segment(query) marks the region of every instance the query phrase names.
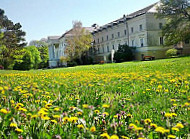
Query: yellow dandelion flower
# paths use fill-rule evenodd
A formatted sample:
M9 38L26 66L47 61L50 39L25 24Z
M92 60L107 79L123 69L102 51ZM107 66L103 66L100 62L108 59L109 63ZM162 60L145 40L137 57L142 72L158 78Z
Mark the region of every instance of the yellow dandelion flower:
M6 114L9 112L5 109L1 109L0 112Z
M146 119L144 120L145 124L147 124L151 123L151 119Z
M109 108L111 106L107 104L103 104L102 107L105 108Z
M96 127L94 126L93 125L90 129L91 132L95 132L96 131Z
M53 115L53 118L61 118L61 116L59 115Z
M88 104L83 104L83 106L82 104L83 108L87 109L88 108L89 108Z
M15 131L19 133L22 133L24 131L22 129L16 128Z
M81 124L80 124L76 126L78 127L76 128L82 129L85 127Z
M15 123L10 123L10 127L17 127L17 124Z
M46 120L50 120L50 117L46 116L42 116L41 119Z
M176 139L176 136L174 135L170 135L172 134L168 135L168 138L171 139Z
M69 122L76 123L78 121L78 117L70 117L69 120Z
M81 116L83 113L81 112L77 112L77 115Z
M165 129L162 127L158 127L154 130L157 132L164 134L165 133Z
M183 124L179 123L176 123L178 124L174 127L181 129L179 128L184 128Z
M121 139L129 139L129 137L124 136L120 136L123 138Z
M118 139L120 138L116 135L112 135L110 139Z
M99 136L107 139L110 139L110 135L109 137L108 133L104 133Z
M156 128L157 128L157 125L152 123L151 122L150 126Z
M14 100L10 100L10 103L13 104L16 102Z
M53 111L59 111L61 109L57 107L53 109L55 110Z
M51 120L51 122L57 124L57 121L55 120Z
M177 131L178 131L180 130L176 127L172 127L172 130Z
M105 112L101 114L108 116L110 114L107 112Z

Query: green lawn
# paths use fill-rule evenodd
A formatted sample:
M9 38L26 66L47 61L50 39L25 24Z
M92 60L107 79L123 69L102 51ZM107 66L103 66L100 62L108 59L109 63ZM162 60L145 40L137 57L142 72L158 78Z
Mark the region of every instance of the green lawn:
M17 71L0 71L0 136L3 138L8 138L21 136L25 138L27 137L40 138L55 138L55 136L60 136L63 138L117 138L148 138L152 139L163 138L175 138L177 137L186 139L189 137L190 111L190 57L184 57L182 58L176 58L152 61L136 62L128 62L116 64L93 65L87 66L80 66L69 68L64 68L45 70Z

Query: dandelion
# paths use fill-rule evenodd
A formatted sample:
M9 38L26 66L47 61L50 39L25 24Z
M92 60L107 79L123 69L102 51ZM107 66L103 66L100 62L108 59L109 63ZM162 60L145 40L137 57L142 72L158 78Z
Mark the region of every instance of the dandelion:
M157 125L152 123L151 122L150 126L156 128L157 128Z
M17 124L15 123L10 123L10 127L17 127Z
M18 128L16 128L15 131L19 133L22 133L24 131L22 129Z
M179 123L176 123L178 124L174 127L181 129L179 128L184 128L183 124Z
M146 119L144 120L145 124L147 124L151 123L151 119Z
M55 120L51 120L51 122L57 124L57 121Z
M81 124L80 124L76 126L78 127L76 128L82 129L85 127Z
M165 133L165 129L162 127L158 127L154 130L157 132L164 134Z
M129 139L129 137L124 136L120 136L123 138L121 139Z
M180 130L176 127L172 127L172 130L174 131L178 131Z
M53 118L61 118L61 116L59 115L53 115Z
M69 120L69 122L76 123L78 121L78 117L70 117Z
M90 129L91 132L95 132L96 131L96 127L94 126L93 125Z
M102 107L105 108L109 108L111 106L107 104L103 104Z
M5 109L1 109L0 112L5 114L10 113Z
M88 108L89 108L88 104L83 104L83 108L87 109Z
M116 135L112 135L110 139L118 139L120 138Z
M171 139L176 139L176 136L174 135L170 135L172 134L168 135L168 138Z
M99 136L107 139L110 139L110 135L109 137L108 133L104 133Z

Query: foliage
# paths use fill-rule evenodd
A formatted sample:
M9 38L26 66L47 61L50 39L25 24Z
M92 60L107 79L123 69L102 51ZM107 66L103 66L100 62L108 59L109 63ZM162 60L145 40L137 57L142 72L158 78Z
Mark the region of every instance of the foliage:
M166 45L171 45L179 43L181 41L190 40L190 1L188 0L161 0L161 3L159 7L158 5L158 10L157 17L160 18L165 18L167 22L165 26L163 28L163 36L165 36Z
M170 49L166 51L166 56L171 57L177 56L177 50L173 48L174 49Z
M36 44L39 46L37 48L40 53L41 60L42 60L40 64L39 63L39 68L47 68L48 66L49 55L48 52L48 44L42 41L36 41Z
M36 69L38 68L40 63L41 63L40 53L36 47L34 46L30 46L26 47L23 49L15 51L13 58L14 56L14 65L13 69L18 70L25 70Z
M13 62L13 58L11 57L13 52L18 49L24 47L26 45L24 37L25 36L25 32L22 31L21 28L22 27L19 22L15 24L4 15L4 12L1 8L0 11L0 25L1 29L0 33L3 32L3 37L0 38L0 61L3 66L7 69L12 63Z
M127 45L121 45L117 48L119 49L115 52L114 56L114 60L116 60L116 62L120 62L129 61L133 60L133 53L132 48L131 48Z
M110 138L128 138L132 139L143 138L158 139L171 137L187 139L189 135L189 127L190 121L189 117L190 103L190 57L181 58L162 60L147 62L132 62L116 64L112 64L89 66L79 66L75 68L68 68L49 70L36 70L24 72L16 71L0 71L0 124L0 138L78 138L92 138L96 139L105 137Z
M91 43L93 42L93 38L91 34L86 28L82 27L82 23L77 21L73 23L73 27L68 33L68 37L66 34L66 41L67 45L65 51L65 53L70 61L74 60L75 59L79 59L82 65L82 63L83 63L81 59L82 56L85 55L86 55L86 51L92 46Z

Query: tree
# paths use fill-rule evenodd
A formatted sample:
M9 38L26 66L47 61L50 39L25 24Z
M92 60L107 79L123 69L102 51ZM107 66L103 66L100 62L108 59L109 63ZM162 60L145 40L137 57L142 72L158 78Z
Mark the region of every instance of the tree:
M116 52L115 52L114 56L114 60L116 60L116 62L120 62L129 61L133 60L133 56L134 58L133 53L132 48L131 48L127 45L119 45L118 51Z
M166 45L171 45L176 44L182 41L189 40L190 38L190 1L188 0L161 0L161 4L157 7L158 13L156 14L158 18L165 18L167 22L166 21L166 25L163 28L163 35L165 38Z
M91 47L92 47L93 38L91 34L86 28L82 27L82 23L78 21L74 21L76 22L73 22L73 28L68 32L72 35L66 36L66 40L67 46L65 50L65 54L67 55L67 60L68 58L70 62L71 61L75 59L79 59L81 65L82 63L81 57L86 54L85 52Z
M14 60L14 64L13 69L18 70L25 70L36 69L38 68L41 61L40 54L40 53L36 47L34 46L29 46L27 47L26 47L22 49L16 50L13 56Z
M4 10L0 9L0 25L1 29L0 33L3 32L3 36L0 41L1 42L0 47L0 61L2 65L6 68L8 68L13 62L13 57L10 56L13 56L13 52L18 49L22 48L26 45L24 37L25 36L25 32L21 30L21 26L22 27L20 23L17 23L15 24L4 15Z

